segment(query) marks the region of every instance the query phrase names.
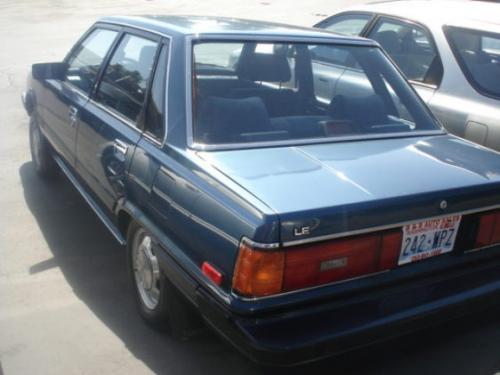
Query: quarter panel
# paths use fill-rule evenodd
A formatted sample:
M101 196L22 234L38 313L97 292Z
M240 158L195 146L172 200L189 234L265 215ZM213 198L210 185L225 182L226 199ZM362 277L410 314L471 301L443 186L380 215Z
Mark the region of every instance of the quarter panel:
M253 239L260 239L265 242L275 242L279 240L279 226L275 217L262 213L193 162L176 151L170 149L164 153L157 153L158 161L161 165L156 174L151 193L150 209L154 221L171 240L200 268L202 261L209 261L225 275L223 286L226 290L230 290L231 278L241 237L246 236Z

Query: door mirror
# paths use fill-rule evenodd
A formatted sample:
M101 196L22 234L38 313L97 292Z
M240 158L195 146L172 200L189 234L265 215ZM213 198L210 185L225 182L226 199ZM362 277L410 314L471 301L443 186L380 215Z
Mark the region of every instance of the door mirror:
M32 65L32 75L34 79L40 81L52 79L63 80L66 70L67 64L62 62L56 62L54 63L40 63Z

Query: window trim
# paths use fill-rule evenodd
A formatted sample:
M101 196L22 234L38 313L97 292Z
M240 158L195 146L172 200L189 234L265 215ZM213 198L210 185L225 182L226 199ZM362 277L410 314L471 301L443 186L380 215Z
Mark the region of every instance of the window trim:
M144 133L142 118L143 119L147 95L149 95L153 75L150 75L147 84L145 92L146 94L136 121L134 121L128 118L114 109L105 105L97 100L96 96L103 79L105 71L117 49L126 36L130 35L140 38L150 40L158 44L153 61L153 68L156 65L162 44L161 42L161 38L139 30L137 31L128 27L123 27L119 36L107 55L105 60L104 60L92 91L89 96L93 103L97 103L102 108L106 108L107 112L112 113L118 118L137 130L142 133Z
M156 58L152 73L151 80L148 89L143 111L140 119L142 132L144 136L162 146L167 135L168 129L167 124L168 87L169 79L171 44L168 40L162 39ZM166 67L165 79L162 83L163 99L163 104L162 102L163 110L161 122L163 126L163 135L160 139L146 129L145 118L145 114L151 99L153 82L158 68L160 64L160 57L163 50L167 52L167 57L165 61Z
M91 26L77 41L62 60L66 63L69 58L77 47L97 28L112 30L117 31L118 34L109 49L101 65L98 75L90 93L86 93L69 82L65 81L60 82L73 90L85 99L108 113L134 130L142 134L160 148L165 145L168 132L168 100L172 45L173 36L156 31L138 27L124 23L107 21L105 22L98 22ZM101 71L104 72L104 66L107 66L108 59L112 54L126 29L131 34L138 33L158 37L160 46L168 44L167 73L167 78L165 83L164 124L164 136L162 140L151 137L139 128L128 119L104 106L100 103L94 100L92 96L96 89L100 83ZM155 60L155 65L157 64L157 60Z
M68 86L84 96L87 100L91 98L96 86L97 82L99 82L100 76L104 65L106 64L111 51L113 51L117 43L121 38L122 32L123 32L122 28L114 25L109 25L98 23L96 23L89 28L77 41L66 55L63 60L66 65L66 70L68 67L68 62L75 52L84 41L95 31L100 29L105 30L116 31L117 35L109 47L102 61L92 86L88 93L73 84L65 79L60 82Z
M455 58L455 59L459 66L462 73L472 88L481 95L496 100L500 100L500 93L495 93L488 90L482 87L474 78L464 61L457 47L451 38L450 29L456 29L468 31L486 36L490 35L494 35L497 39L500 35L499 33L487 31L458 26L444 25L443 29L446 39Z
M344 12L341 12L326 18L317 23L312 27L319 28L325 31L335 33L337 32L330 30L325 29L329 26L334 23L336 18L348 16L367 16L369 17L367 22L360 32L356 35L360 36L364 35L367 30L371 28L371 26L377 18L377 14L369 11L348 11Z
M441 68L441 74L439 77L438 83L436 84L427 83L406 78L409 82L413 85L430 88L436 90L438 90L443 82L444 72L444 68L443 59L441 58L441 54L435 40L434 36L429 28L425 25L423 23L406 18L383 13L377 13L372 23L368 29L366 29L364 33L360 34L366 38L370 38L370 35L375 28L381 21L385 19L392 20L404 23L418 27L426 31L429 36L429 39L433 46L436 52L436 56L438 57ZM404 77L406 77L406 75L399 66L392 58L388 53L387 55L391 60L397 67Z
M165 130L163 139L159 143L156 139L148 137L146 133L139 128L129 125L130 127L144 135L146 139L153 141L154 144L160 148L163 148L167 141L168 127L168 109L169 83L171 62L173 38L171 35L157 31L139 27L125 23L121 23L109 21L102 23L97 23L107 25L111 27L117 27L123 32L124 29L130 30L130 32L140 32L149 35L153 35L160 38L160 44L163 44L166 40L168 43L168 47L167 72L166 71L167 77L165 87L165 118L164 122ZM115 115L111 111L110 114ZM121 120L120 117L114 116L116 117ZM94 102L98 105L100 103Z
M428 33L430 41L435 49L442 71L437 84L431 84L415 80L406 79L412 84L437 90L439 89L442 83L444 75L444 66L439 49L435 41L434 36L429 28L425 25L420 22L406 18L383 13L377 13L369 28L365 30L365 32L361 35L367 38L370 38L370 35L375 28L379 23L383 19L393 20L411 25L422 28ZM406 77L404 73L393 59L392 59L388 53L387 55L403 74Z
M285 147L312 144L336 143L350 141L360 141L376 139L385 139L444 135L448 134L447 132L411 84L409 85L409 89L413 91L417 100L421 102L427 110L429 115L434 121L436 125L436 130L425 130L413 131L410 133L390 133L367 135L360 135L331 138L315 138L292 140L265 141L246 143L206 144L194 141L194 131L192 91L192 77L194 69L193 64L193 50L194 44L201 41L218 42L251 41L262 41L272 43L309 43L341 45L347 46L372 47L379 48L382 53L388 57L387 53L375 42L371 40L340 40L333 43L328 39L318 38L287 37L236 35L222 37L218 35L202 36L190 35L185 38L185 68L186 72L185 77L185 103L186 145L188 149L199 151L237 150L267 147ZM404 76L396 64L395 68Z

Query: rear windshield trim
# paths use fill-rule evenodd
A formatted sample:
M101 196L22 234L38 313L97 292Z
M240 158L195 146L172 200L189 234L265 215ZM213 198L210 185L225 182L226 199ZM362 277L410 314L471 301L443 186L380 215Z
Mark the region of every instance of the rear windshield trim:
M394 133L372 134L324 138L315 138L292 140L260 141L262 142L208 144L195 141L194 137L193 96L192 75L194 71L193 60L193 49L195 44L201 42L242 42L253 41L271 43L309 43L378 48L385 54L384 50L375 42L369 39L354 37L350 40L347 36L333 42L329 38L320 36L316 37L253 35L241 34L229 35L212 34L206 35L188 35L185 39L186 46L185 51L185 86L186 144L187 148L196 151L210 151L246 149L269 147L283 147L310 144L320 144L383 139L404 138L443 135L449 134L436 119L430 110L428 112L435 121L436 129ZM416 94L417 99L423 102L411 84L408 87Z
M409 138L442 135L447 135L446 131L442 129L438 129L434 130L421 130L419 131L377 134L324 138L316 138L293 140L267 141L260 142L216 144L208 144L196 142L192 142L189 144L189 148L199 151L216 151L223 150L246 149L269 147L277 147L296 146L310 144L315 144L336 143L358 141L403 138Z

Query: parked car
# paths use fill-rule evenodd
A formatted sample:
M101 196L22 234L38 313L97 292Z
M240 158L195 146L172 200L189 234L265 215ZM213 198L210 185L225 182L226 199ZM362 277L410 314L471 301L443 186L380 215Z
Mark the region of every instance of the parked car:
M252 359L266 364L297 364L441 322L497 301L500 289L500 154L446 133L376 42L356 37L334 36L328 32L262 22L222 18L155 16L150 17L106 17L96 23L74 46L63 62L34 64L23 101L30 118L30 142L34 166L42 178L52 178L60 168L119 242L126 246L130 275L140 313L150 323L181 334L189 328L185 320L192 306L214 330ZM335 95L317 89L318 81L328 76L336 77ZM324 63L318 55L335 56L335 64Z
M388 1L355 6L340 12L318 23L316 27L343 34L364 36L375 40L379 43L398 66L444 126L452 133L480 144L500 151L500 17L500 4L489 3L481 1Z

